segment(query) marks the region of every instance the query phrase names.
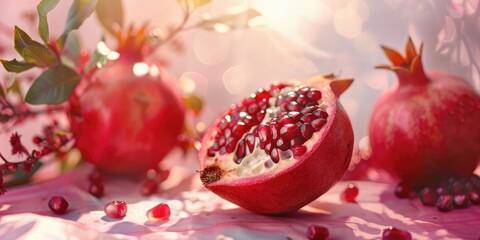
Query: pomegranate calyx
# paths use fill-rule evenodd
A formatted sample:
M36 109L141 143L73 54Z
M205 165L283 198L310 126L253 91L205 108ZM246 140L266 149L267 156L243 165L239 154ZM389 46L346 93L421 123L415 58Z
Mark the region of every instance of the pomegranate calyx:
M378 69L382 69L394 71L397 75L400 85L410 84L414 84L418 85L425 84L431 81L429 79L425 74L422 62L423 43L421 44L418 52L417 52L413 43L410 37L409 37L406 45L405 56L403 56L397 51L391 48L382 45L381 47L385 54L392 64L393 65L379 65L374 68Z
M142 60L145 53L146 37L146 33L147 25L144 25L136 31L132 24L125 33L120 28L116 32L116 37L118 44L117 51L120 55L119 60L129 62L138 62Z
M336 79L331 82L330 85L331 88L336 97L339 98L341 94L343 94L350 86L353 82L353 79Z
M328 74L319 75L314 77L307 80L305 81L308 83L318 83L327 85L327 84L331 87L332 91L337 98L339 98L341 94L347 90L350 86L352 83L354 79L349 78L343 79L338 79L336 75L333 73L326 73Z

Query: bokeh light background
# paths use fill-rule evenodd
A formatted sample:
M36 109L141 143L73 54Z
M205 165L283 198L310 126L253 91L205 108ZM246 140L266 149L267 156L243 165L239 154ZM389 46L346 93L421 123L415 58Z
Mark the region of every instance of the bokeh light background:
M367 134L369 117L375 101L379 95L394 83L396 78L393 73L374 69L375 65L388 63L379 46L383 44L403 51L405 41L410 34L416 44L424 43L424 64L426 68L446 71L462 76L470 82L473 88L480 89L480 78L478 72L480 64L480 15L478 9L478 0L439 0L435 1L399 0L364 1L356 0L213 0L211 4L202 7L192 16L191 23L196 22L206 14L217 16L232 8L238 9L252 7L263 15L263 19L255 19L263 25L244 30L216 29L227 33L221 33L199 29L190 30L180 34L174 43L157 49L156 56L167 61L169 70L177 77L185 92L196 91L205 101L206 107L198 120L209 124L228 106L261 87L273 81L294 78L304 78L318 74L332 72L346 78L356 78L353 86L342 96L341 101L351 118L355 133L356 143ZM136 1L124 0L126 23L142 24L146 22L162 30L180 24L182 13L175 0L146 0ZM18 25L36 37L36 24L31 24L38 1L2 0L0 11L0 31L1 59L16 57L12 46L13 24ZM79 30L84 47L92 50L103 34L95 17L91 16ZM49 15L51 36L58 36L63 28L68 10L72 1L64 0ZM6 137L2 137L0 144L1 148L8 146ZM3 68L0 73L3 77L7 75ZM28 76L36 73L29 70ZM113 43L107 39L107 44Z

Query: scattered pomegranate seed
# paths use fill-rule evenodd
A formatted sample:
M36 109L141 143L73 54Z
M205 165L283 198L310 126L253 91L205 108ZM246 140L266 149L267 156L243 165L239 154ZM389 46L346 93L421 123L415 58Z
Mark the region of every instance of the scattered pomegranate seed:
M127 210L127 206L125 202L121 201L113 201L105 205L104 211L107 216L111 218L123 218L126 216Z
M99 198L103 197L104 193L104 187L103 183L91 183L88 190L89 193L98 198Z
M93 171L89 176L88 178L90 182L95 183L103 183L103 177L101 173L97 171Z
M158 190L158 184L155 180L149 179L142 185L141 190L141 194L144 196L149 196L157 192Z
M354 184L350 183L347 187L342 193L341 195L341 199L347 202L356 202L356 197L358 196L359 192L359 191L358 187Z
M310 225L307 231L307 238L310 240L323 240L328 239L329 235L329 232L327 228L323 226L315 225Z
M415 194L411 186L408 184L402 182L398 184L395 189L395 195L399 198L412 198L416 195Z
M391 228L384 229L382 233L382 240L411 240L412 238L411 234L407 231L401 230L397 228L389 227Z
M164 203L161 203L159 204L147 211L146 215L149 220L154 221L161 221L168 220L171 214L170 206Z
M439 197L436 204L437 209L442 212L447 212L453 209L454 205L452 196L450 195L443 195Z
M435 206L436 203L438 198L438 195L434 189L430 188L425 188L421 190L420 195L421 202L426 206Z
M68 203L63 197L59 196L55 196L51 197L48 203L48 205L52 212L53 212L57 214L65 214L67 209L68 209L69 204Z

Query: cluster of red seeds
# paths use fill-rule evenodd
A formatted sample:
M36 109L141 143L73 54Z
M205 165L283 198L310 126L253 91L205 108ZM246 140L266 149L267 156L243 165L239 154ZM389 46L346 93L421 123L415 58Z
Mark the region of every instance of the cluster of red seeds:
M245 99L240 103L230 109L218 125L218 130L213 141L216 142L207 150L207 154L211 157L215 156L216 151L217 152L222 155L234 152L238 145L243 145L243 152L245 149L245 144L247 144L253 149L255 141L254 137L250 134L251 137L245 137L245 142L239 143L239 141L245 133L249 132L251 128L262 122L266 114L266 111L269 106L269 99L286 86L282 84L283 85L274 85L269 89L259 89L256 93Z
M466 208L472 205L480 205L480 177L474 174L466 178L450 178L436 186L425 187L416 192L406 184L399 184L396 188L395 192L398 198L412 198L417 195L418 195L423 205L428 206L435 206L440 212L446 212L455 209L459 209Z
M321 91L315 89L306 87L292 90L280 95L280 90L284 89L286 85L274 85L269 89L265 90L261 89L250 97L244 100L239 104L231 108L218 125L218 130L214 138L214 143L211 147L207 149L207 155L213 157L217 152L221 155L235 152L235 156L234 161L239 165L248 152L252 153L256 144L269 155L273 162L278 163L282 152L292 150L293 156L299 156L306 152L306 147L302 145L317 131L321 129L326 122L328 115L326 111L319 107L319 101L322 97ZM271 119L264 123L260 124L265 117L271 97L276 97L275 104L279 109L279 113L274 113ZM255 126L259 126L252 131Z

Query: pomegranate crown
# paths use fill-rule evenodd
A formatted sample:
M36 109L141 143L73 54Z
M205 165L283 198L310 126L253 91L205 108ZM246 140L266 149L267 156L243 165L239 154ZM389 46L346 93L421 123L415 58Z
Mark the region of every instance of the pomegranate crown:
M145 24L136 31L132 24L126 32L119 29L115 31L115 36L117 40L118 44L117 51L120 55L120 58L125 59L139 60L142 59L145 53L146 41L146 31L147 25Z
M421 44L418 53L416 49L410 36L407 40L405 48L405 56L403 56L397 51L391 48L385 46L381 46L385 54L392 64L393 65L379 65L374 68L381 69L391 70L396 73L399 78L400 83L423 83L428 82L428 78L425 74L424 69L422 63L422 59L423 43ZM415 81L409 81L413 78L418 79Z

